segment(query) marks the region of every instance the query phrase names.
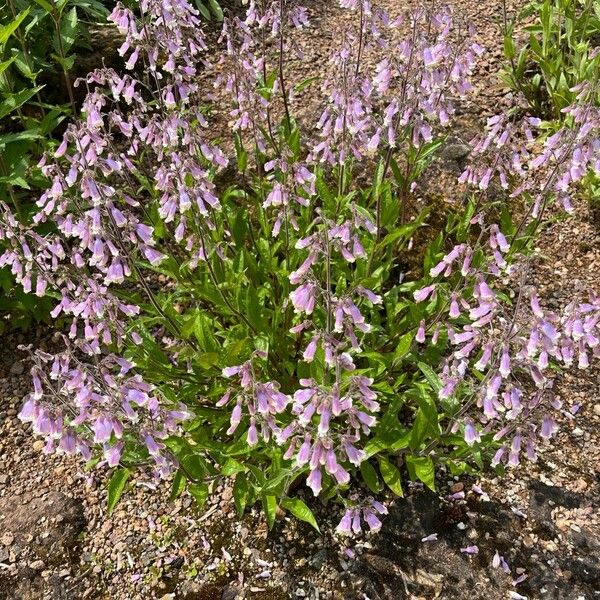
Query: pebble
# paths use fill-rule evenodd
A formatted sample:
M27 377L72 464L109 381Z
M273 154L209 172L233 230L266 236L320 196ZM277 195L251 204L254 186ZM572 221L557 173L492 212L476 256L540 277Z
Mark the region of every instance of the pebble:
M522 538L523 544L526 548L531 548L535 545L535 541L533 539L530 535L526 535Z
M21 375L25 372L25 367L22 361L16 361L18 362L13 363L10 369L10 373L14 375Z

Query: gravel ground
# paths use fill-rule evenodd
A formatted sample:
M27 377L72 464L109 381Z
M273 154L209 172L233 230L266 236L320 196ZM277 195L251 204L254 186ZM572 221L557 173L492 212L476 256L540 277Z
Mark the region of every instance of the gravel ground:
M307 598L358 599L503 599L517 593L532 599L589 600L600 597L600 445L600 398L597 366L560 377L558 388L565 409L558 438L540 451L539 461L508 473L503 479L441 479L439 496L412 485L406 499L395 501L380 533L346 548L330 534L338 517L324 506L314 507L324 532L323 536L282 514L270 534L260 513L254 509L241 520L236 517L229 488L220 488L205 512L199 515L189 495L170 503L164 490L155 490L136 478L112 515L107 516L105 482L98 474L81 473L80 465L65 457L43 455L42 446L16 418L22 396L30 389L27 368L16 348L21 343L50 344L47 333L39 331L36 338L4 335L0 365L0 599L214 600ZM589 288L600 294L600 234L584 206L579 206L576 215L547 227L536 250L535 277L547 307L563 305ZM496 80L501 50L497 20L501 18L501 1L489 0L484 7L473 0L453 0L453 6L477 25L481 42L490 49L478 70L474 95L459 108L457 138L467 139L479 126L482 118L514 101ZM313 30L305 45L307 61L289 66L294 75L316 73L327 57L334 30L348 17L331 0L311 5ZM295 101L305 114L315 114L320 100L314 85ZM448 181L457 168L449 152L438 167ZM493 562L496 552L506 560L508 573ZM474 556L461 550L475 544L480 552ZM387 0L383 2L394 14L399 2ZM436 532L438 541L421 541Z

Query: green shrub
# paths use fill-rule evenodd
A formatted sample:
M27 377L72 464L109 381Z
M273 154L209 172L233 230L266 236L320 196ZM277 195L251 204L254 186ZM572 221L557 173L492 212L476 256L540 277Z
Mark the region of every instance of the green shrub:
M503 79L511 88L523 94L534 114L549 119L561 119L563 109L572 104L577 93L571 90L578 83L596 78L599 65L597 47L600 40L600 4L594 0L533 0L511 21L504 12L504 51L509 63L503 73ZM521 47L516 38L522 30L528 37Z
M1 12L3 18L0 29L0 196L10 199L13 209L21 220L27 220L29 212L29 200L47 187L48 182L37 165L42 154L56 145L55 136L57 129L76 112L76 108L71 74L78 50L88 45L87 26L83 19L105 20L107 11L103 4L97 0L7 0ZM0 269L0 313L9 314L13 324L22 328L42 319L48 312L48 302L28 297L15 285L12 277L6 269ZM62 86L54 85L58 81L63 81Z

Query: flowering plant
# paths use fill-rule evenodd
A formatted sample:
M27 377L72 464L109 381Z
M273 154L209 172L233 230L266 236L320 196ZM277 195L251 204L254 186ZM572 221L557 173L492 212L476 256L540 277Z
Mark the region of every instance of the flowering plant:
M538 118L491 117L460 181L472 188L464 205L450 209L445 227L432 238L428 221L436 209L419 200L419 181L443 141L457 98L469 93L472 69L482 50L448 9L434 13L422 8L395 20L366 0L342 0L342 6L356 13L355 27L342 33L331 57L331 73L322 81L323 111L315 125L294 119L295 94L311 82L290 83L286 74L286 56L300 50L295 40L309 24L307 11L290 0L250 2L245 18L225 18L221 40L226 48L216 65L208 65L197 11L184 0L140 0L140 17L118 4L110 17L124 35L125 76L105 68L89 75L82 119L70 126L59 149L41 165L53 185L40 199L35 220L48 234L23 225L4 208L0 234L10 248L1 256L27 291L56 298L53 315L64 328L65 350L57 355L35 352L32 391L20 415L54 449L118 469L110 484L111 506L122 491L131 467L145 465L160 479L173 475L173 494L187 487L202 505L217 482L231 477L237 510L261 500L270 526L279 505L317 527L308 505L292 494L293 482L304 481L314 496L337 500L345 506L338 530L359 533L363 519L372 530L380 526L383 486L400 496L405 475L434 489L436 465L458 473L490 462L500 468L536 458L536 444L556 433L553 413L562 407L552 390L552 371L558 363L587 367L590 356L599 354L600 299L570 304L560 314L543 309L528 279L530 242L540 220L556 198L570 210L569 194L589 170L600 170L599 116L595 83L582 84L562 130L547 138ZM200 83L215 70L217 86L231 98L229 144L215 145ZM509 208L518 198L525 209L513 225ZM501 202L486 192L492 184L506 192Z
M539 116L546 116L550 119L561 120L562 110L572 104L575 94L572 88L580 82L595 78L599 62L596 33L600 24L600 14L593 0L531 0L511 18L508 14L506 2L503 3L504 52L508 62L501 76L509 87L516 91ZM521 42L517 41L516 31L522 31L527 37Z

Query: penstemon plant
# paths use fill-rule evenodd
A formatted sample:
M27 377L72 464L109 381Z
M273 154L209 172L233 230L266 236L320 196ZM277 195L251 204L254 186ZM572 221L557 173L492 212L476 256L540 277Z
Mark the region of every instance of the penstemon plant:
M600 171L598 90L595 82L580 85L562 128L549 137L536 116L494 115L473 145L472 160L459 180L469 187L465 203L447 215L447 226L431 239L427 218L435 207L416 208L418 185L450 125L456 100L470 91L472 70L483 50L448 8L434 12L424 7L395 20L366 0L342 0L341 6L357 14L353 28L341 33L322 84L324 110L314 124L294 119L295 93L310 83L288 81L285 60L309 23L307 10L288 0L250 2L245 18L225 18L221 40L225 48L214 66L207 63L198 12L184 0L141 0L138 17L118 3L110 18L123 34L127 74L102 68L79 83L88 87L82 118L69 128L59 149L41 165L53 186L38 200L37 229L23 224L4 207L0 236L10 248L0 257L27 291L52 297L66 349L56 355L33 351L33 392L27 396L20 416L47 440L46 449L82 455L89 463L117 468L110 486L112 506L133 466L149 469L157 479L173 477L173 495L187 487L201 505L220 481L231 477L238 512L260 500L272 526L278 505L318 527L310 508L292 492L303 480L314 495L343 504L339 533L360 533L363 524L376 531L385 512L383 486L400 496L405 475L434 489L436 466L458 473L491 463L499 469L536 459L536 445L554 436L561 400L552 392L553 374L559 365L587 368L590 357L600 354L600 298L571 304L558 313L544 310L529 279L531 242L550 206L571 208L569 198L589 171ZM230 97L231 138L217 147L200 85L216 70L215 85ZM502 201L487 193L491 184L506 191ZM365 56L377 58L372 70Z

